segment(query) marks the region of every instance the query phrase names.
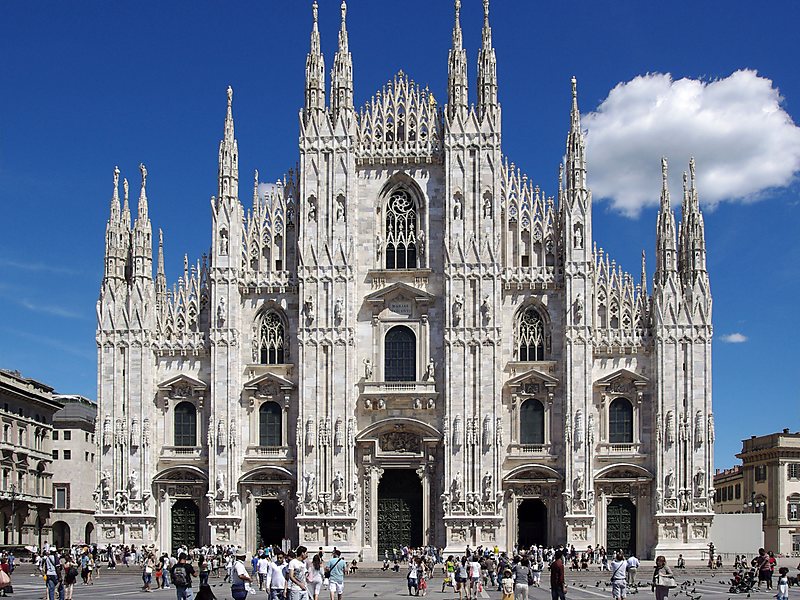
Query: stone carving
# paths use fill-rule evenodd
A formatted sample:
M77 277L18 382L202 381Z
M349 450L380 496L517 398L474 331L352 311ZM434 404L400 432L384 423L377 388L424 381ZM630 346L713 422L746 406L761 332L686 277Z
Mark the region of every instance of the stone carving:
M131 421L130 432L130 448L138 448L139 446L140 435L139 428L139 422L136 418Z
M115 502L114 511L117 513L124 513L127 511L128 503L128 498L126 492L122 491L117 491L115 495Z
M674 469L670 468L665 477L665 490L667 498L675 498L675 478Z
M125 429L125 425L123 419L117 419L115 425L115 442L117 446L124 447L126 442Z
M337 221L344 219L345 215L345 200L343 196L339 195L336 199L336 217Z
M668 411L666 416L665 431L666 440L668 445L674 444L675 440L675 420L674 411Z
M583 413L581 409L577 409L574 416L574 445L576 449L580 448L583 443L584 434L583 429Z
M482 303L480 308L484 323L487 326L491 324L492 312L492 304L489 295L486 295L483 299Z
M488 415L486 415L483 420L482 433L482 442L484 447L487 448L491 445L492 441L491 428L491 417Z
M337 417L335 424L334 433L334 444L335 448L339 449L344 446L344 426L343 421L341 417Z
M364 368L364 376L367 381L371 380L373 375L373 366L372 362L370 358L366 358L363 360Z
M316 199L313 195L308 198L308 222L316 222L317 218L317 208Z
M451 496L454 503L457 503L461 502L462 494L462 489L461 476L459 472L454 478L451 485Z
M695 416L695 443L698 447L702 445L704 441L704 434L705 424L702 411L698 410Z
M319 428L319 442L320 446L325 447L330 446L331 424L331 420L329 416L324 418L320 419Z
M708 434L708 440L709 444L714 444L715 438L715 434L714 419L713 414L708 414L707 420Z
M482 485L483 501L487 502L491 501L492 495L493 479L490 473L486 472L482 479Z
M347 424L347 447L351 448L355 447L356 427L357 429L356 419L353 417L349 417Z
M142 443L145 447L150 445L151 437L150 418L144 418L142 424Z
M218 303L217 308L216 314L217 318L217 326L221 328L224 327L226 320L226 304L225 297L221 296Z
M432 357L428 362L425 374L427 381L433 382L435 379L435 362Z
M461 322L463 314L464 304L464 297L460 294L456 294L453 302L452 311L452 320L453 326L459 326Z
M477 444L476 426L474 418L467 418L466 421L466 442L467 446L473 446Z
M454 195L453 204L453 216L455 220L461 220L463 213L463 204L462 200L461 195L457 193Z
M425 243L426 239L424 231L420 231L417 239L417 243L418 255L423 258L425 254Z
M694 480L694 494L696 498L702 498L705 494L706 481L705 472L702 468L695 473Z
M225 447L226 443L226 436L227 432L226 428L225 419L219 419L217 425L217 431L216 442L217 446L221 448Z
M470 492L467 496L466 508L468 514L473 515L479 514L480 510L479 497L478 495Z
M578 471L573 481L573 488L572 490L574 498L579 500L582 498L584 489L584 476L583 471Z
M593 444L595 439L595 433L594 418L593 414L589 414L588 419L588 424L587 428L588 432L588 438L590 446L594 445Z
M574 320L576 324L580 323L583 317L583 302L581 294L579 293L576 298L574 302Z
M315 444L314 421L310 418L306 421L305 434L305 445L307 449L313 448Z
M103 446L107 448L112 445L112 433L111 418L107 415L103 422L102 436Z
M333 479L332 484L333 494L333 498L334 502L341 502L344 498L344 479L341 472L337 470Z
M344 316L344 311L343 302L340 298L335 300L334 307L334 321L337 325L342 323Z
M304 472L303 476L303 480L304 490L303 490L305 502L310 502L313 500L315 493L315 475L312 473Z
M309 324L313 322L315 318L314 303L313 297L310 295L304 303L304 308L303 308L306 319Z
M100 474L99 491L101 500L105 501L109 500L110 496L110 480L109 475L107 471L103 470Z
M127 485L127 489L128 495L131 500L135 500L139 498L139 490L140 492L138 481L137 473L135 470L130 473Z
M239 436L239 432L237 429L236 419L231 417L229 427L229 445L232 449L236 446L237 442L237 437Z
M453 447L461 447L462 427L462 420L461 415L456 415L456 416L453 422Z
M225 495L225 480L223 472L218 472L216 476L215 482L216 492L216 499L220 500L224 499Z
M491 194L488 192L484 195L482 209L484 218L492 218L492 213L493 211Z
M382 253L382 239L380 235L376 235L375 244L376 256L378 261L380 261Z
M382 451L389 452L402 452L419 453L421 450L421 437L411 432L401 431L391 431L379 435L379 446Z
M502 447L504 443L503 434L503 427L502 418L497 417L495 427L495 442L498 447Z

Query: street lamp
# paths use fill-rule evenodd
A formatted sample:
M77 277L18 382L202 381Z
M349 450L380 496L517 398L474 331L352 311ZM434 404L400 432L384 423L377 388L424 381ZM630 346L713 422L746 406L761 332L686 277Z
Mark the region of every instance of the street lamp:
M764 500L756 501L756 492L752 491L750 501L743 504L743 508L749 508L752 513L757 512L763 514L765 510L766 504Z
M18 495L17 490L16 484L11 483L9 494L11 502L11 521L10 525L11 533L11 543L13 546L14 540L14 534L15 506L15 502Z

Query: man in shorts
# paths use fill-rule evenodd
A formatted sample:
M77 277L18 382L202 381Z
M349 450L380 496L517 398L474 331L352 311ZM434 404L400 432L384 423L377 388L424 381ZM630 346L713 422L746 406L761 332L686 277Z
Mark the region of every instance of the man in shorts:
M308 556L307 548L304 546L298 546L296 550L296 557L291 560L288 566L288 576L289 600L305 600L306 595L306 566L305 562Z
M329 572L329 590L331 600L342 600L344 580L344 574L346 565L345 561L341 556L341 550L334 549L332 558L327 563L326 567Z
M612 596L614 600L619 600L626 598L627 590L626 580L627 576L627 562L622 552L618 551L615 556L615 560L609 564L609 569L611 573L611 578Z

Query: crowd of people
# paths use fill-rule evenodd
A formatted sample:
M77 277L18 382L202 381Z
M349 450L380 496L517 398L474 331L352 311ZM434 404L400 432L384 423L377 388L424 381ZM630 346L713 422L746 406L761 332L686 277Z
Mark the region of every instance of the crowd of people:
M44 577L47 600L72 600L75 585L92 585L99 576L101 566L108 569L141 569L142 592L174 588L178 600L210 600L216 598L212 587L228 586L233 600L243 600L250 594L264 594L271 600L320 600L321 593L331 600L343 600L345 575L357 573L358 559L348 561L336 547L327 557L321 546L313 555L303 546L285 551L277 547L261 546L247 560L245 552L236 546L206 546L190 549L182 546L171 553L158 553L153 547L83 545L59 550L46 543L42 552L33 553L33 562ZM501 592L502 600L528 600L530 588L544 587L542 580L546 570L552 600L566 600L566 573L596 569L607 574L613 600L623 600L631 589L638 591L641 585L652 587L656 600L665 600L676 584L674 575L664 556L657 556L651 577L636 581L641 565L636 555L625 556L621 551L610 553L600 546L579 551L573 546L514 548L509 554L496 547L466 548L463 553L444 555L442 549L430 546L422 548L401 547L384 553L383 570L404 571L409 596L425 596L430 590L431 582L441 574L441 593L451 590L459 600L477 600L485 588ZM761 549L755 558L736 555L731 590L739 592L763 587L771 591L777 562L773 553ZM12 591L10 583L16 560L13 554L0 555L0 596ZM777 600L788 600L788 586L798 583L784 566L778 570ZM712 553L708 563L714 568L721 564L719 556ZM680 555L675 567L684 568L686 563ZM212 585L210 577L219 580Z

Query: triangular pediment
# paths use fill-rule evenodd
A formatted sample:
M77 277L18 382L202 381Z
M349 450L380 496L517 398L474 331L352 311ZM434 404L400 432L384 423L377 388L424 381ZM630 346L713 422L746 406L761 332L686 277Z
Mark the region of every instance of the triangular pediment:
M194 391L205 391L208 387L206 383L196 378L186 374L179 374L157 385L159 390L166 391L181 386L189 386Z
M647 385L650 381L649 379L641 375L626 369L619 369L595 381L594 385L601 387L608 387L622 382L626 380L631 382L636 387L642 387Z
M528 383L532 383L538 381L543 383L547 387L554 387L559 383L558 379L548 374L534 368L532 368L507 381L506 384L511 387L518 387Z
M396 282L369 295L365 298L366 302L378 306L385 304L387 300L391 299L401 294L413 300L418 304L430 304L435 300L435 296L429 293L402 282Z
M279 375L268 372L252 379L244 384L244 389L252 391L265 392L271 387L277 386L278 389L285 390L289 390L294 388L295 384L291 381Z

